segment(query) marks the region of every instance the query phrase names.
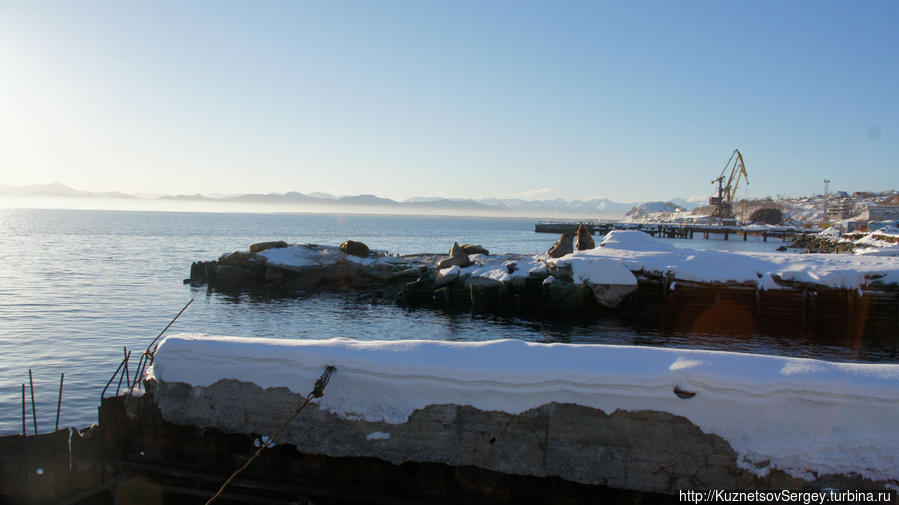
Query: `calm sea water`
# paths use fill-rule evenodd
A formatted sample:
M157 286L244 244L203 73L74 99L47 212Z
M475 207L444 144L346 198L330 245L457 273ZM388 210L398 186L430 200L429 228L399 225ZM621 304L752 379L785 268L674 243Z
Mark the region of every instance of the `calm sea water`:
M268 240L336 245L347 239L361 240L374 248L402 254L447 251L453 240L482 244L493 252L537 253L546 250L558 237L535 233L532 219L290 214L245 214L66 210L0 209L0 433L21 432L21 384L28 384L28 368L33 370L40 432L53 430L60 373L66 373L60 426L85 426L95 422L101 390L121 360L125 346L137 356L189 299L196 300L169 332L192 332L246 337L477 340L516 338L528 341L683 346L852 360L862 358L857 350L799 343L763 336L740 340L714 335L666 334L613 320L580 322L550 321L445 313L427 309L411 310L339 295L309 296L293 299L270 299L219 294L182 284L192 261L216 258L224 252L247 249L250 243ZM773 250L780 242L704 240L673 240L680 247ZM33 432L29 403L28 431Z

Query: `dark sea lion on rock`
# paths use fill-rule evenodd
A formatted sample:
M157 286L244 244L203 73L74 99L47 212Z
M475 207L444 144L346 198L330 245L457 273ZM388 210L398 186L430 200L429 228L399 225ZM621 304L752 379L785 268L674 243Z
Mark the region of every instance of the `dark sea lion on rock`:
M595 248L595 242L589 228L582 223L578 225L577 234L577 250L587 250Z
M573 240L575 235L574 232L564 232L557 241L548 251L548 255L552 258L559 258L573 252Z
M453 266L459 266L463 268L471 264L469 257L458 243L454 242L449 252L449 257L439 261L437 265L441 269Z
M489 255L489 251L483 247L479 244L463 244L461 247L463 251L467 254L480 254Z
M340 244L339 248L344 252L349 255L366 258L370 255L370 249L365 243L349 240L348 240Z

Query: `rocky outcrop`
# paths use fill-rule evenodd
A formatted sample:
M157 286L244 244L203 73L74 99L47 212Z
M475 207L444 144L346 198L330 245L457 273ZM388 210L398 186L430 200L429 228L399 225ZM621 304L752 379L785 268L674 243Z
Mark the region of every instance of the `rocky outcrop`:
M256 253L238 251L222 255L220 260L193 262L187 283L224 291L250 291L265 296L290 296L317 291L348 292L361 299L406 306L545 317L599 317L609 310L676 328L715 332L735 329L739 332L787 335L803 332L825 338L842 338L860 327L863 336L893 334L896 328L896 286L869 285L860 290L846 290L775 279L780 289L762 289L756 281L744 283L699 283L646 271L631 271L613 260L592 259L590 265L596 271L585 278L582 272L575 276L570 258L550 259L543 256L466 254L456 243L452 250L459 264L447 266L437 254L423 254L398 257L374 250L367 259L347 254L337 247L308 244L269 249ZM569 247L574 233L567 235Z

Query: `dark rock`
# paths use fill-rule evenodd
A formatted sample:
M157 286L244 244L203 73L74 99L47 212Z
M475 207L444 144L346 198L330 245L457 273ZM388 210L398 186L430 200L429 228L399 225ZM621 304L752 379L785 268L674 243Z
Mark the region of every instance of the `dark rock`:
M587 292L587 288L581 284L575 284L568 280L548 277L542 284L543 290L543 297L546 303L547 308L561 312L574 312L580 309L584 304Z
M461 249L467 254L480 254L489 255L489 251L483 247L479 244L462 244Z
M215 270L215 286L221 288L239 288L248 287L254 279L254 275L252 271L246 268L240 266L219 264Z
M349 240L348 240L340 244L340 250L346 253L346 254L364 258L370 256L370 249L365 243Z
M776 251L780 251L781 252L786 251L789 249L785 246L781 246L777 248Z
M433 277L424 275L415 281L407 283L398 296L402 303L409 305L426 305L433 302L433 294L435 289L435 285Z
M229 254L224 254L219 258L218 263L220 265L245 267L246 268L250 266L250 259L253 253L242 251L236 251Z
M587 250L595 248L595 242L592 236L590 229L582 223L578 225L577 233L577 250Z
M557 241L548 251L548 255L553 258L559 258L573 252L573 241L575 234L574 232L564 232Z
M438 289L433 292L433 302L435 306L440 307L446 309L450 309L452 305L452 299L450 291L448 287L443 287Z
M492 310L499 304L502 287L501 282L493 279L485 278L472 278L466 283L469 288L471 308L473 312L487 312Z
M266 281L278 281L284 278L285 274L284 270L277 268L270 267L265 270L264 277Z
M211 261L200 261L196 262L193 262L191 266L189 281L208 281L208 272L210 265L213 269L216 263L217 262Z
M270 241L266 242L262 242L253 244L250 247L250 253L257 253L269 249L278 248L282 248L287 247L287 243L283 241Z

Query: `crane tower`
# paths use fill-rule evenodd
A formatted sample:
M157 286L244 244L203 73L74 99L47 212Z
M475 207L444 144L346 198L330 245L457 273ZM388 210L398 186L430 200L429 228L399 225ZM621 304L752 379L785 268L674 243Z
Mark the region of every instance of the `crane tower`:
M719 177L711 181L712 184L718 184L717 195L709 198L709 204L714 206L713 212L710 216L709 221L711 223L717 220L717 224L726 224L735 223L735 215L733 209L733 200L740 182L741 177L749 185L748 176L741 152L735 148ZM729 176L725 175L728 171L730 169Z

